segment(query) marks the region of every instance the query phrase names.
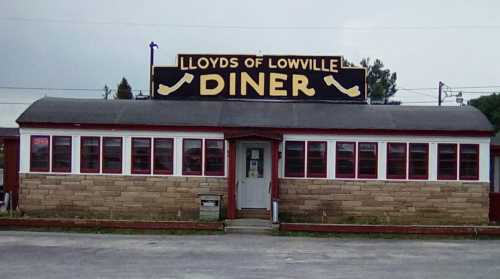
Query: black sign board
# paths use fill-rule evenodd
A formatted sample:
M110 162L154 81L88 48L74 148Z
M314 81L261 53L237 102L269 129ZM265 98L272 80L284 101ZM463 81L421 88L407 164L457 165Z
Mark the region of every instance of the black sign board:
M196 55L178 55L177 67L155 66L153 70L153 98L158 99L214 100L233 99L256 99L330 101L366 103L366 70L362 68L354 68L342 67L342 56L288 56L222 55Z

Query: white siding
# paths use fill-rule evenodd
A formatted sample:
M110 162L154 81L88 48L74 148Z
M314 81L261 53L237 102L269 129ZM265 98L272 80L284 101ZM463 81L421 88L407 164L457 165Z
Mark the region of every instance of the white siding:
M371 142L378 142L378 180L386 180L386 164L387 152L386 147L388 142L417 143L429 143L429 181L437 181L437 143L444 143L467 144L479 144L480 160L479 180L474 182L489 182L489 178L490 138L486 137L472 137L426 136L381 136L359 135L314 135L292 134L286 134L284 137L284 142L288 140L301 141L327 141L328 145L328 158L327 179L335 179L335 170L334 166L335 160L334 156L336 143L338 141ZM284 171L280 172L283 178ZM303 178L294 178L298 180Z
M284 142L288 140L305 141L307 147L307 141L327 141L327 179L335 179L335 146L337 141L372 142L378 142L378 180L386 180L386 161L387 153L386 146L388 142L399 142L408 143L412 142L429 143L429 181L437 181L437 143L479 144L480 155L479 182L489 182L490 154L490 139L475 137L450 137L402 136L380 136L358 135L316 135L294 134L285 134L283 142L280 147L282 155L279 164L279 176L284 178ZM97 136L101 137L112 136L118 136L123 138L123 171L122 175L131 175L131 137L174 138L174 159L173 176L182 176L182 139L187 138L212 139L224 139L223 133L213 132L166 132L162 131L102 130L72 129L42 129L20 128L20 173L29 173L30 157L30 135L61 135L72 136L72 173L78 174L80 170L80 136ZM226 159L225 166L225 175L227 175L228 164ZM228 151L228 145L225 141L226 156Z

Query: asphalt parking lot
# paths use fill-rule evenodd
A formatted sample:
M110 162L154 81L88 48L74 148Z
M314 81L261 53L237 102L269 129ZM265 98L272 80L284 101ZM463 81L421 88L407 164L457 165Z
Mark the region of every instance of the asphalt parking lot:
M257 236L253 235L134 235L21 232L17 231L0 231L0 278L205 278L393 278L500 278L500 240L393 240L377 239Z

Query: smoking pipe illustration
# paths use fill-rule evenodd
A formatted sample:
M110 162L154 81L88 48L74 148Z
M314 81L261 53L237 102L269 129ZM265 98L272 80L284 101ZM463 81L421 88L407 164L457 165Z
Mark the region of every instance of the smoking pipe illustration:
M332 75L329 75L324 77L324 80L327 86L332 86L332 85L336 88L342 93L347 95L350 97L356 97L360 95L361 94L359 88L359 86L354 86L351 88L348 89L344 88L337 80L336 81Z
M172 86L162 85L164 84L159 84L159 87L157 91L158 93L159 94L167 96L172 93L179 89L183 84L187 83L191 83L195 76L189 73L184 73L183 77L179 80Z

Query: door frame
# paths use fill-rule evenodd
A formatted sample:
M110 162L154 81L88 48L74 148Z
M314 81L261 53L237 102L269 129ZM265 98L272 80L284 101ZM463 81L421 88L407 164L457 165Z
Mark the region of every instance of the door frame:
M279 188L278 167L280 156L280 150L279 152L280 145L283 139L283 135L280 133L272 133L256 131L251 131L247 129L235 130L231 129L224 133L224 137L228 142L228 160L227 193L228 199L227 203L226 216L227 219L234 219L237 217L236 200L236 166L237 142L241 140L256 141L266 141L271 142L271 202L275 200L279 200Z

